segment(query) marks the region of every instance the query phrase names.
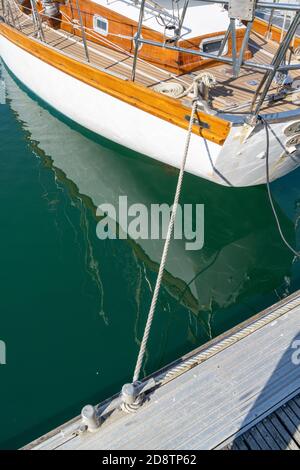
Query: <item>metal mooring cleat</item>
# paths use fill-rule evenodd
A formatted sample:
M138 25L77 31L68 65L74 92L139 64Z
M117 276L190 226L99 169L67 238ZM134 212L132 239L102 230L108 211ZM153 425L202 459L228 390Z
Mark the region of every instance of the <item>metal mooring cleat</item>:
M87 426L87 430L91 432L95 432L100 426L100 420L97 415L95 408L91 405L87 405L82 408L81 415L83 424Z

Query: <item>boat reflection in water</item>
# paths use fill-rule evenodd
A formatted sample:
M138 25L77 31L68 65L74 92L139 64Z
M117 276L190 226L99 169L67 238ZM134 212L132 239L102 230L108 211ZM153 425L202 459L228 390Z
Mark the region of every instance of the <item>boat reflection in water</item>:
M222 187L186 174L181 204L205 204L205 244L201 251L185 251L185 241L172 240L159 307L160 320L165 310L171 312L175 319L179 311L186 313L189 323L189 350L192 343L198 345L243 320L287 293L293 288L293 257L284 246L277 232L264 187L256 187L244 189ZM110 323L109 313L105 309L102 273L102 263L110 263L112 257L117 257L118 270L124 270L124 278L128 280L128 293L136 302L137 320L136 343L141 335L163 246L163 240L112 240L106 242L107 256L101 260L95 253L95 243L105 243L99 240L95 241L95 233L91 236L90 231L96 229L88 224L86 215L89 210L96 219L96 206L108 202L117 207L119 196L128 196L128 204L141 203L150 208L151 204L172 203L178 171L143 157L136 158L135 154L93 136L60 118L21 88L7 72L3 70L9 103L27 134L29 143L37 156L55 172L56 179L68 187L73 202L82 213L81 220L86 242L86 268L99 288L100 307L99 312L105 323ZM278 206L285 232L291 241L295 239L294 214L289 210L286 217ZM123 257L121 247L124 243L131 245L134 262ZM146 296L141 295L142 282L148 283L149 289ZM280 200L280 179L275 190ZM297 177L298 170L292 176Z

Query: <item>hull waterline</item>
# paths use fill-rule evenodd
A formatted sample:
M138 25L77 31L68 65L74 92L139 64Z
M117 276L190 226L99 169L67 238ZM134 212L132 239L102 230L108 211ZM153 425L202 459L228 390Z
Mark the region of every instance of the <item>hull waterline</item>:
M3 35L0 35L0 53L5 64L17 79L36 95L63 115L87 129L110 140L130 149L176 168L180 167L187 134L186 130L154 115L85 83L51 65L33 54L26 51ZM257 126L250 135L245 137L244 125L233 126L224 144L220 145L196 134L192 135L186 167L187 172L225 186L253 186L266 183L266 173L264 156L265 142L265 131L263 126ZM299 154L293 154L292 158L284 155L286 139L284 132L285 127L296 118L291 118L280 122L270 123L270 169L271 181L280 178L300 165ZM34 45L38 44L37 40L32 40Z

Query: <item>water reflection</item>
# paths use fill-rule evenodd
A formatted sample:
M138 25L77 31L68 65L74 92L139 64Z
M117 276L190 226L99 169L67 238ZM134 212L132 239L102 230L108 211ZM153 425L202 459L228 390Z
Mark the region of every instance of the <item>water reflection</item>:
M202 251L190 252L185 250L184 242L176 240L172 242L164 280L164 285L168 292L194 315L200 316L208 337L213 336L212 321L215 311L228 308L251 294L258 295L274 291L279 297L288 293L293 273L293 257L289 254L279 238L263 187L240 189L224 188L186 174L181 202L190 204L205 203L205 245ZM74 125L64 122L22 90L5 71L5 77L10 104L28 135L29 143L40 158L55 171L56 178L71 188L73 201L81 212L81 228L85 236L85 252L86 268L98 289L100 299L99 312L105 322L109 321L103 305L104 296L100 265L94 254L94 247L90 240L86 209L94 213L97 205L108 202L117 207L119 196L127 195L129 204L142 203L149 208L152 203L171 203L178 173L173 169L123 149L120 156L120 148L93 136ZM289 178L289 182L285 184L286 178L273 186L280 204L279 208L287 236L293 241L298 224L294 225L295 210L291 205L299 192L296 182L299 174L296 170ZM126 240L132 246L137 262L137 283L135 296L138 297L141 276L147 277L143 264L153 272L157 271L163 244L163 240ZM45 197L49 198L49 210L55 210L56 201L51 199L45 187ZM111 256L119 256L114 247L115 242L110 242ZM284 200L279 196L284 193ZM151 282L148 287L151 293ZM295 185L289 183L294 180Z
M4 70L8 97L7 106L0 108L1 118L0 194L2 206L0 283L2 288L1 334L9 346L10 366L1 369L0 410L2 426L0 430L0 445L15 447L23 444L76 415L86 402L96 403L116 392L131 378L150 303L162 249L162 241L98 240L96 234L96 207L102 203L117 203L119 196L128 195L128 204L172 203L177 180L177 171L95 137L58 116L23 90ZM175 359L247 318L299 287L299 264L282 243L277 231L264 187L241 189L225 188L186 174L181 203L205 203L205 245L200 252L186 252L184 242L173 241L143 370L144 375ZM289 242L299 247L300 188L299 169L272 185L282 225Z

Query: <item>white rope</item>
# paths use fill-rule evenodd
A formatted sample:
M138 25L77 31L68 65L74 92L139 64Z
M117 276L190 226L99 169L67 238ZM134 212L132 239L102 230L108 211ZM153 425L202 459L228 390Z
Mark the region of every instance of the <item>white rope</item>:
M152 91L153 90L164 95L169 96L176 98L178 98L178 96L182 96L185 90L185 88L181 83L173 82L162 82L152 87Z
M144 333L139 352L133 378L134 385L138 381L144 357L151 328L159 294L167 258L177 212L178 204L181 192L185 169L190 143L195 113L196 111L198 95L198 88L197 92L194 96L189 126L185 146L182 163L178 179L176 191L175 195L167 234L162 255L157 279L145 328Z
M197 88L197 95L198 93L198 84L203 83L206 87L210 89L216 86L217 82L215 77L211 72L205 71L200 73L193 79L193 83L180 95L176 97L178 98L182 98L186 96L192 91L193 91L195 97L196 90Z

